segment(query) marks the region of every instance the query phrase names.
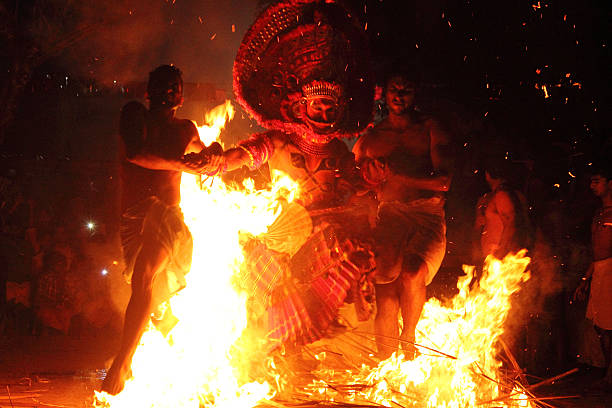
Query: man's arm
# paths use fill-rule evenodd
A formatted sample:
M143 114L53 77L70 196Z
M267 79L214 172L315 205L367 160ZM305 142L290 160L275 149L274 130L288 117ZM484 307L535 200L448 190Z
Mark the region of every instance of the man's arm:
M120 133L124 146L126 159L130 162L144 168L158 170L191 171L189 167L185 166L181 159L182 154L192 151L200 150L204 147L199 138L197 130L191 121L182 121L176 128L176 143L185 143L185 148L180 157L166 157L160 154L160 146L155 146L153 132L159 131L150 127L149 122L149 113L143 105L137 102L129 102L122 110L120 120ZM180 141L187 139L187 143Z
M430 189L436 191L448 191L452 180L452 174L453 162L451 138L447 131L443 129L441 125L433 119L429 119L428 123L430 139L430 152L432 164L434 169L434 173L430 179Z
M256 134L241 143L236 147L228 149L224 152L221 150L206 149L198 153L185 155L182 159L185 165L195 172L207 174L212 176L224 171L230 171L241 168L246 165L252 170L258 168L269 159L275 150L276 146L282 142L270 132Z
M408 176L401 174L396 174L396 177L400 177L405 185L409 186L413 189L445 192L449 190L451 179L450 175L438 175L434 174L430 176L426 177L418 177Z
M429 119L425 122L429 132L430 150L430 158L433 170L429 175L421 176L408 175L400 172L395 173L395 176L399 177L405 185L415 189L441 192L445 192L449 190L452 179L452 167L453 161L452 159L450 138L447 132L433 119Z

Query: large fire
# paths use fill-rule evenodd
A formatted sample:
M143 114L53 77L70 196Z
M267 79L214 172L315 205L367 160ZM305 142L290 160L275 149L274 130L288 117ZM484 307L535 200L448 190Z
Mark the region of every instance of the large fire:
M412 361L405 360L402 355L394 355L373 368L363 365L360 370L344 371L321 370L317 374L321 377L311 385L319 393L336 401L345 401L407 407L421 406L446 408L457 407L531 407L528 397L518 385L500 376L501 363L496 357L499 347L498 343L503 332L503 324L510 310L510 298L530 276L526 269L530 261L524 250L515 255L509 255L502 260L487 258L483 275L477 284L471 284L474 274L474 267L464 267L466 275L460 278L458 284L459 293L445 307L434 297L425 304L422 316L417 327L417 342L421 353ZM334 384L353 384L353 387L334 387Z
M263 370L253 370L254 363L267 367L268 372L276 370L272 359L259 358L257 362L247 356L262 352L257 341L238 341L247 325L246 295L237 291L233 282L244 260L240 237L246 234L257 235L263 233L279 214L279 199L292 201L298 193L296 184L286 176L276 174L270 189L257 191L249 180L240 188L232 188L219 181L204 184L195 176L184 173L181 185L181 207L194 239L193 261L185 289L171 299L171 309L180 321L165 338L151 326L143 336L132 363L133 376L120 394L114 396L96 392L97 404L114 407L250 407L272 398L281 391L279 382L255 378ZM395 354L386 361L345 370L321 369L315 373L316 380L302 391L314 401L329 401L392 406L469 407L531 406L525 394L516 385L500 381L500 362L496 358L504 321L510 309L510 297L529 276L525 271L530 261L522 252L501 260L490 259L478 284L471 284L474 268L465 268L466 275L458 283L459 293L445 307L436 298L427 302L417 329L417 343L426 347L416 359L408 361ZM202 140L208 145L217 138L226 120L233 115L233 106L228 102L215 109L215 115L207 115L207 124L199 128Z

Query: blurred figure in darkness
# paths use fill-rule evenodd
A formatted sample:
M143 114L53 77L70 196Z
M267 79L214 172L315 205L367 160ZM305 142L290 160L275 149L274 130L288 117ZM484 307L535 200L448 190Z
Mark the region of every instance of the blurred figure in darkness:
M586 315L588 319L592 320L598 335L602 352L604 356L606 373L604 377L596 387L608 392L612 392L612 173L609 166L595 171L592 176L590 186L594 194L602 200L602 205L596 212L591 225L592 262L575 293L575 298L582 299L589 293Z
M515 252L523 248L530 248L532 240L527 201L522 193L508 183L509 162L503 159L489 158L485 164L485 179L490 190L479 199L476 210L475 225L480 262L489 255L493 255L500 259L510 252Z

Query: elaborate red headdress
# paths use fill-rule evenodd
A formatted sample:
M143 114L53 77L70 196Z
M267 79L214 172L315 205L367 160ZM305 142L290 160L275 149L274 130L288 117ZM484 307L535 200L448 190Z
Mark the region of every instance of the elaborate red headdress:
M345 137L354 135L366 127L371 120L374 88L371 73L368 48L365 33L346 7L335 1L327 0L289 0L274 4L263 11L245 35L237 54L233 72L234 90L238 101L262 126L295 134L312 143L326 143L334 137ZM334 120L323 123L306 114L306 104L313 99L322 99L338 108Z

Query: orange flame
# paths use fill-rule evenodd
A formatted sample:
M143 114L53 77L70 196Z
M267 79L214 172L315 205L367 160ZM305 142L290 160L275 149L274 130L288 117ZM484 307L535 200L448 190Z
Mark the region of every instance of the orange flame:
M357 372L317 372L322 381L313 383L320 393L336 401L354 401L362 403L377 403L385 406L470 407L504 406L530 407L527 396L512 384L508 390L500 379L499 371L501 364L496 358L499 339L503 332L503 324L510 310L510 298L529 277L529 272L525 272L530 260L523 250L500 261L489 256L485 262L484 273L478 284L470 288L475 268L464 266L465 276L460 278L457 285L459 292L445 308L438 299L433 298L426 303L417 328L417 344L424 346L423 353L411 361L404 360L404 356L395 354L374 368L364 366ZM344 383L367 385L363 391L345 396L330 389L327 384ZM510 396L501 401L494 401L502 395ZM445 355L429 351L438 349Z
M205 113L205 118L204 125L200 126L197 126L200 139L207 146L208 146L218 139L220 132L225 126L225 124L233 119L236 110L228 99L224 103L215 107L209 112Z

